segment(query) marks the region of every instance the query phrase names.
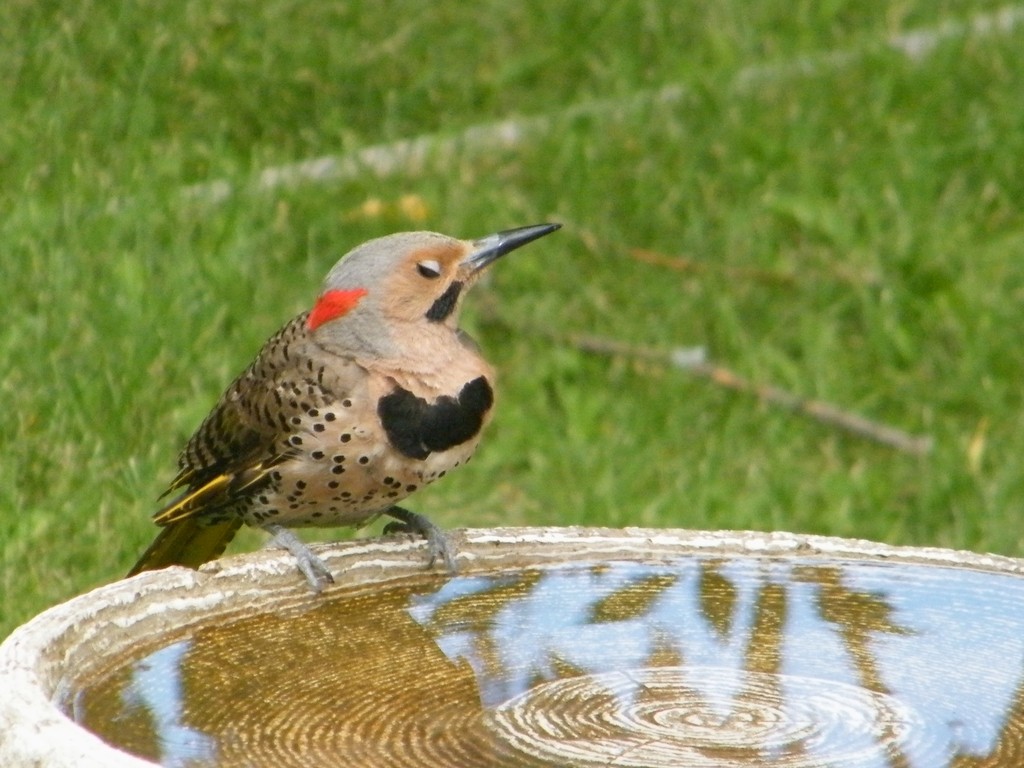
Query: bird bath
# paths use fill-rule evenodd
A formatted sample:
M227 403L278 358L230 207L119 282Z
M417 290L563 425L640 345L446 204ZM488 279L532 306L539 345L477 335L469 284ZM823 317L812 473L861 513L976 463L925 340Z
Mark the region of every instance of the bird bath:
M145 574L113 584L51 609L16 631L0 648L0 764L7 766L285 766L658 766L888 768L1018 767L1024 763L1024 561L947 550L899 548L864 542L787 534L587 529L498 529L459 532L459 575L422 570L422 543L399 538L333 545L319 551L337 576L337 585L314 597L285 555L263 552L214 563L198 573L180 569Z

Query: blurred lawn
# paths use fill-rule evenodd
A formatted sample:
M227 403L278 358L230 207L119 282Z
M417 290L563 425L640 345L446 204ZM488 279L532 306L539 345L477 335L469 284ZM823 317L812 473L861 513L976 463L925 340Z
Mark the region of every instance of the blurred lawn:
M350 247L367 238L402 229L435 229L467 237L546 219L566 223L565 230L507 259L471 300L465 320L499 367L503 385L498 416L474 464L416 497L414 507L446 526L575 524L780 529L1022 554L1020 511L1024 498L1021 328L1024 293L1024 5L1005 7L1002 25L971 22L1005 6L980 0L643 2L324 3L308 0L49 3L9 0L0 7L0 280L2 289L0 449L0 636L47 606L122 575L155 533L148 518L173 471L176 452L230 380L282 321L308 305L327 269ZM546 335L551 331L596 334L643 346L706 346L713 360L745 375L935 439L935 451L920 458L879 446L662 366L583 353ZM396 171L258 189L262 169L423 136L440 136L442 150ZM470 128L512 118L526 120L518 144L459 139ZM220 201L182 194L183 188L222 180L235 192ZM257 546L262 537L247 533L233 549ZM663 256L657 264L637 259L636 248Z

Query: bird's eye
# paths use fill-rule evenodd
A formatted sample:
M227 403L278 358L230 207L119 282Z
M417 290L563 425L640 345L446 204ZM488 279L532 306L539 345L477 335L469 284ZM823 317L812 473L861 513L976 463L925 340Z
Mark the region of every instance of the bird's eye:
M441 268L439 262L432 260L427 260L417 263L417 270L422 277L430 279L438 278L441 274Z

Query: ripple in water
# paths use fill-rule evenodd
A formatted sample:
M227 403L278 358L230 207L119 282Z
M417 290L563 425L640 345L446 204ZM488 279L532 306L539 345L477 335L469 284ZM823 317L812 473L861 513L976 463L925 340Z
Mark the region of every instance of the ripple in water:
M707 667L655 667L566 678L545 683L500 705L490 715L489 725L499 738L521 754L553 764L730 768L756 765L776 768L878 768L899 764L940 765L946 761L941 738L915 712L893 697L834 681L795 676L745 673L738 691L734 671Z

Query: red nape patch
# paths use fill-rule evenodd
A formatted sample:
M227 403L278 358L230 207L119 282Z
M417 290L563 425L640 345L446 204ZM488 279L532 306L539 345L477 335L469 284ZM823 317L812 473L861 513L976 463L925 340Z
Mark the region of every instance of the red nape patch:
M330 290L320 296L310 313L307 320L307 327L311 332L324 323L343 316L353 309L368 292L362 288L350 290Z

